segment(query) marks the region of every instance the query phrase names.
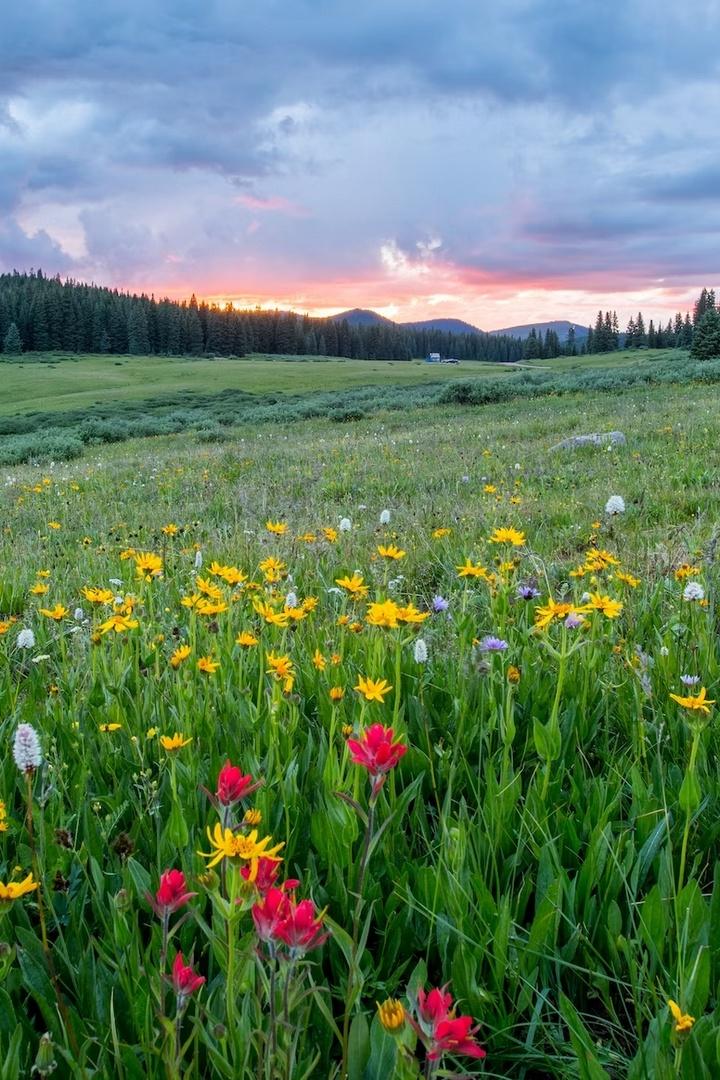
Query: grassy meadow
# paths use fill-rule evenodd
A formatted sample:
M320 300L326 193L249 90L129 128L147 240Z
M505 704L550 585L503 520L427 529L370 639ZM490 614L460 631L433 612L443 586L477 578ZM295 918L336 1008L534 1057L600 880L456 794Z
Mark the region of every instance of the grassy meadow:
M478 405L449 401L346 418L228 425L222 442L172 434L88 446L76 461L5 466L0 473L0 702L0 1076L99 1077L402 1080L471 1076L564 1080L711 1078L720 1075L720 919L717 557L720 460L720 386L690 381ZM62 409L88 389L58 389L84 362L10 372L43 383L44 400L16 383L2 410ZM616 429L627 434L626 446L549 452L568 434ZM266 369L317 380L355 378L357 365L272 363ZM229 371L230 362L188 362L182 373ZM129 390L129 360L107 393Z

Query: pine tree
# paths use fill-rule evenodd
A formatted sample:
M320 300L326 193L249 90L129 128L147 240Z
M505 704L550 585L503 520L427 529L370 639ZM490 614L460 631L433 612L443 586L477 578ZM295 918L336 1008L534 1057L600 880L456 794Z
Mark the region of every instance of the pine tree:
M704 314L697 323L694 329L691 351L691 356L700 360L720 358L720 315L714 306L708 306Z
M9 326L3 342L3 350L5 354L12 356L17 356L21 354L23 350L23 346L20 334L16 324L13 320Z

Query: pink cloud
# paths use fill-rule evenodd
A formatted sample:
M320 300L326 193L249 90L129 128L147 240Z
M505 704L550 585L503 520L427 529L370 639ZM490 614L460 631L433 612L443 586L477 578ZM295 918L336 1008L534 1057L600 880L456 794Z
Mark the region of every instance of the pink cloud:
M309 211L305 207L282 196L273 196L263 197L250 194L243 194L233 199L236 203L250 210L283 214L294 217L310 217Z

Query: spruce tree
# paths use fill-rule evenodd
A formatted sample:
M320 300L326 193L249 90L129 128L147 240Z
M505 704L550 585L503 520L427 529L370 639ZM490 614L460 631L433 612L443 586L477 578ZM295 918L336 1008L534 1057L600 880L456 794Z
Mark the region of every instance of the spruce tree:
M9 326L3 342L3 350L5 354L12 356L17 356L21 354L23 350L23 346L20 334L16 324L13 320Z
M690 352L693 358L702 360L720 358L720 315L714 306L706 309L705 313L700 319L694 329L692 345Z

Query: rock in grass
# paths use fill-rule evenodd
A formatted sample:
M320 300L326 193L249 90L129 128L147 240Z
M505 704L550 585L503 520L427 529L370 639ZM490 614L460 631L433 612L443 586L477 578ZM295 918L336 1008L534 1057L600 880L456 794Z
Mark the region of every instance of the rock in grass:
M572 449L583 446L592 445L625 445L626 439L625 434L617 430L605 433L595 433L573 436L564 440L550 448L552 451L562 449Z

